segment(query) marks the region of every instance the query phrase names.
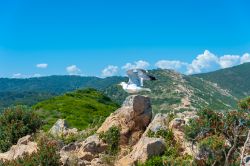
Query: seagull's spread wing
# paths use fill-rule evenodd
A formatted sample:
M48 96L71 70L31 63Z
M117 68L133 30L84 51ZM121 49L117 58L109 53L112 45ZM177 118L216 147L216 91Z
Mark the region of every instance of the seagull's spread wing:
M129 80L128 84L134 84L138 86L141 86L141 82L137 72L133 72L135 71L132 69L130 70L127 71L128 78L129 76Z
M132 70L128 70L127 73L127 74L129 78L129 84L136 84L138 86L143 86L143 80L156 80L156 78L152 76L149 75L146 70L140 69L130 69Z

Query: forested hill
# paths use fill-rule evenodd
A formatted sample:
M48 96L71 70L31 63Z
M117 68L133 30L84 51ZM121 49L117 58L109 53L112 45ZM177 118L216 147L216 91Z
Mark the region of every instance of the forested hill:
M211 82L215 83L221 87L228 90L230 93L238 98L245 98L245 97L250 95L250 63L244 63L244 64L236 66L229 68L219 70L212 72L194 75L194 76L199 77L205 80L211 81Z
M120 77L112 77L104 78L92 77L70 76L49 76L47 77L42 77L23 79L18 79L0 78L0 109L12 105L20 105L18 104L30 105L30 106L40 101L42 101L58 95L78 89L89 88L94 88L100 90L102 90L110 86L118 83L122 81L126 81L128 78Z

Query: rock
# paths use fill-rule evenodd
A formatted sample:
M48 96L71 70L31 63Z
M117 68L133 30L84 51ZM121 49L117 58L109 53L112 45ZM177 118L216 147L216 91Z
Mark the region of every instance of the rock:
M75 128L70 129L66 121L67 120L62 119L58 119L57 121L52 127L49 131L49 133L56 137L66 136L78 134L78 130Z
M97 135L93 135L89 137L85 140L85 141L77 143L78 142L72 143L63 147L60 152L61 160L63 164L63 165L67 165L68 160L69 161L76 160L84 160L86 165L86 162L91 162L93 159L98 157L98 154L104 152L107 147L107 143L106 145Z
M153 120L148 126L144 134L145 137L146 135L149 131L156 132L160 130L167 130L168 128L168 120L169 122L168 114L165 114L160 113L156 114Z
M96 158L91 161L91 166L97 166L104 165L101 159L100 158Z
M38 151L37 143L36 142L32 142L31 140L31 136L30 135L26 135L28 136L23 137L18 140L17 144L12 146L9 151L8 151L4 153L0 153L0 160L13 160L17 158L22 157L25 153L31 154Z
M127 97L123 104L121 108L117 110L109 116L98 130L97 133L100 133L108 131L112 126L116 126L120 128L120 145L126 145L132 142L132 144L136 143L138 140L140 136L144 131L150 122L152 117L152 110L151 105L150 98L148 97L137 95L134 95Z
M173 119L170 123L170 128L174 128L177 129L182 130L184 125L185 125L185 120L184 120L180 118L177 118Z
M178 113L176 114L178 118L180 118L185 121L185 124L188 124L190 119L198 118L197 113L196 111L185 111L181 113Z
M150 123L140 139L137 143L133 148L133 149L129 154L124 157L123 157L115 164L119 166L132 165L133 165L138 162L145 162L149 157L163 153L165 149L165 143L163 139L159 138L149 138L147 135L149 131L156 132L160 130L167 130L168 128L168 115L159 113L160 114L156 114L152 122Z
M169 127L172 131L174 135L176 141L181 145L182 149L183 149L182 154L187 154L192 156L196 156L197 152L198 154L197 146L194 144L193 144L185 139L185 135L183 129L184 125L187 125L190 119L197 118L196 112L192 111L184 111L186 112L178 113L176 114L177 118L175 118L170 122Z
M163 139L159 138L154 138L144 137L139 140L139 141L134 147L131 153L119 160L115 165L120 166L130 166L135 165L138 161L142 163L143 163L148 159L153 156L162 154L164 152L165 148L165 143Z

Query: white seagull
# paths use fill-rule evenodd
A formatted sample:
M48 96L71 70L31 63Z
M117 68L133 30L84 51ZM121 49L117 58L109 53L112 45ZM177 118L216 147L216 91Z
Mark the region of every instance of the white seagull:
M132 69L127 71L127 74L129 78L129 82L128 83L124 82L121 82L119 85L123 86L122 87L127 93L134 94L144 91L152 92L151 91L149 88L143 88L143 81L146 80L156 80L156 78L148 74L148 71L141 69Z

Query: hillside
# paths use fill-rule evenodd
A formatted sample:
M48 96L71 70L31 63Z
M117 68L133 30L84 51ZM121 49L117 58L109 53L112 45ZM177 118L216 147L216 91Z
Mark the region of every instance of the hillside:
M102 79L103 78L93 77L69 76L51 76L47 77L43 77L23 79L16 79L0 78L0 109L8 106L22 104L31 106L36 103L64 93L83 88L94 88L100 90L102 90L114 84L116 84L123 80L126 80L126 78L120 77L110 77Z
M182 111L187 110L194 110L205 107L209 107L217 110L232 109L236 107L236 98L234 97L227 91L207 81L201 79L197 77L183 75L170 70L162 70L158 69L149 71L149 73L155 76L158 80L151 82L145 82L145 86L150 88L152 91L150 94L146 93L145 94L150 96L152 101L153 109L154 113L161 112L168 112L172 110ZM114 100L120 103L128 96L119 86L115 85L104 90L106 94Z
M112 112L117 109L118 105L110 100L111 99L107 97L100 92L93 89L86 89L84 90L79 90L72 92L46 100L35 105L33 109L45 120L46 124L43 128L46 130L50 128L58 119L66 119L69 123L70 126L75 127L79 129L83 129L96 120L102 120L106 118Z
M236 93L237 87L233 87L236 83L232 80L222 81L228 84L228 86L212 83L199 76L201 75L189 76L185 75L169 70L163 70L158 69L149 71L158 79L153 82L145 82L145 86L152 89L152 94L144 93L151 97L155 113L158 112L168 112L172 110L184 111L185 110L195 110L204 107L209 107L217 110L232 109L236 108L237 100L242 97L245 91L243 89L249 89L246 84L244 87L238 89L239 93ZM0 79L0 85L4 87L0 91L1 96L0 97L0 107L5 107L11 105L21 104L32 105L55 96L80 88L93 88L102 91L114 101L120 104L129 95L120 88L117 84L122 81L126 81L127 77L112 77L106 78L71 76L52 76L47 77L24 79ZM231 86L234 91L229 91L227 87ZM220 76L220 81L227 77L220 75ZM238 78L244 83L245 78ZM242 95L235 95L240 94Z
M238 98L243 98L250 95L250 63L244 63L244 64L236 66L229 68L219 70L212 72L207 73L199 74L194 75L194 76L202 78L205 80L207 80L213 82L217 84L221 87L228 90L229 92Z

